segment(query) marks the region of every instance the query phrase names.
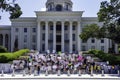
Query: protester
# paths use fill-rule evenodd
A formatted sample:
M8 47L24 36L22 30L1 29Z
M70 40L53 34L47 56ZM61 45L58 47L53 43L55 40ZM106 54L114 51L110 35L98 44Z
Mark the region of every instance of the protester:
M39 75L40 74L44 74L47 70L49 74L57 74L58 70L63 74L67 74L68 70L69 70L71 74L77 74L80 69L82 73L90 74L92 70L94 74L100 74L104 69L105 73L109 73L114 74L118 72L116 71L120 69L119 66L111 66L107 64L108 65L104 65L98 64L95 62L94 61L91 56L85 56L87 57L77 54L68 54L59 52L59 54L44 54L36 53L38 54L33 53L29 54L29 58L26 60L21 60L19 65L21 66L18 66L22 69L27 67L28 69L28 74L30 74L30 76L33 72ZM16 64L12 65L15 66L12 68L16 69Z

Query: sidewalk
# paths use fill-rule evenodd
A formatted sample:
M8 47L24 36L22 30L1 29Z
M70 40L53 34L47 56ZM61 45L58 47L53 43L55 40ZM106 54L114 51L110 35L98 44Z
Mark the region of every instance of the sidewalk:
M86 74L79 76L78 74L74 75L70 75L70 76L64 74L59 76L57 75L50 75L46 76L43 74L42 74L38 76L31 75L27 75L23 76L22 74L18 74L14 76L5 74L4 75L2 78L0 75L0 80L4 80L13 79L11 80L15 79L16 80L21 79L22 80L26 79L29 80L27 79L31 80L34 79L32 80L39 79L52 79L50 80L59 79L73 79L71 80L80 79L84 80L89 79L93 80L92 79L94 80L95 79L99 80L98 79L106 80L110 79L108 80L120 80L120 76L119 78L118 75L111 75L105 74L104 76L100 75L93 74L93 76Z

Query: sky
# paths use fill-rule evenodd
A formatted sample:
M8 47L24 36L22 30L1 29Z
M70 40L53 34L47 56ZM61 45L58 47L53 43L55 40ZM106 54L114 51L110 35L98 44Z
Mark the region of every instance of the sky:
M99 11L100 7L100 2L105 1L105 0L72 0L73 4L73 11L84 11L83 16L84 17L97 17L97 12ZM16 4L17 2L20 6L23 12L24 13L20 16L23 17L35 17L36 15L35 16L35 11L40 11L45 9L45 4L47 0L16 0ZM9 19L9 13L5 12L1 12L0 10L0 16L2 16L0 21L0 25L10 25L11 23ZM110 0L107 0L108 1Z

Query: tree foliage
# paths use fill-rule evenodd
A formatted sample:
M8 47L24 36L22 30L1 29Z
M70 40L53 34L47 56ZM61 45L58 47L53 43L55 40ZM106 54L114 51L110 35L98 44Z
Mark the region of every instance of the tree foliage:
M108 24L113 23L119 25L120 25L120 21L119 23L120 19L120 0L110 0L110 2L105 1L101 2L100 11L99 9L98 15L99 21L104 22L107 26L107 24L110 25Z
M116 43L120 43L120 0L110 0L110 2L105 1L101 2L100 10L99 10L98 14L98 18L100 22L103 22L103 27L106 27L106 33L107 33L106 37L112 40Z
M95 38L99 39L100 38L104 38L106 34L105 31L106 29L104 27L100 28L97 24L89 24L91 25L86 25L83 29L82 33L80 34L80 38L85 41L86 41L90 38Z
M86 40L90 38L90 37L103 38L107 38L112 40L116 43L120 43L120 0L110 0L110 2L105 1L101 2L100 10L99 10L98 14L98 18L99 22L102 22L103 24L103 26L101 28L96 24L87 25L83 30L82 34L80 35L81 39Z
M22 13L20 6L16 3L15 4L15 0L0 0L0 11L3 12L4 11L9 12L10 16L10 19L14 19L20 17L20 16Z

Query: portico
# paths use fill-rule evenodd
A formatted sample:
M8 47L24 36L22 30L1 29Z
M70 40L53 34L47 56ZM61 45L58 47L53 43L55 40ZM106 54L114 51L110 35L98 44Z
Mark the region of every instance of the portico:
M58 21L53 21L55 20L51 21L53 20L49 21L38 21L37 32L37 48L39 51L46 52L48 50L52 52L53 50L58 51L67 52L71 53L79 50L80 52L80 47L79 47L81 43L79 39L79 35L76 35L76 33L80 33L81 27L80 29L80 25L77 24L81 22L75 21L62 21L64 20ZM77 50L73 50L74 45L73 47L74 44L76 49ZM74 37L75 37L75 39L78 39L74 41L73 38ZM44 45L44 46L42 45L43 43ZM74 28L75 26L75 30ZM42 38L44 39L41 39Z

